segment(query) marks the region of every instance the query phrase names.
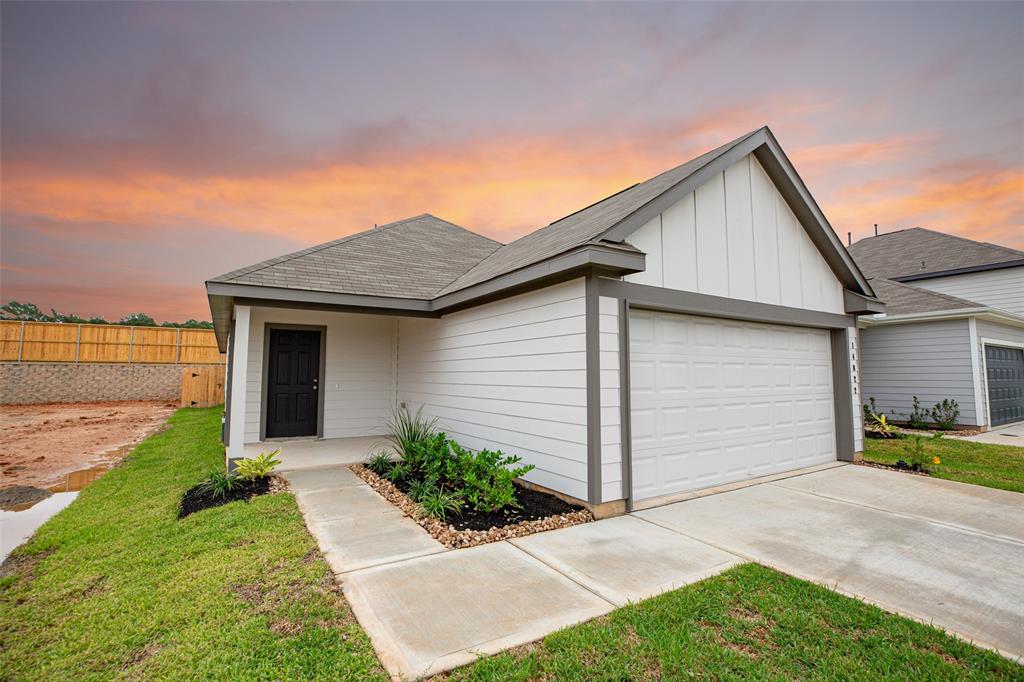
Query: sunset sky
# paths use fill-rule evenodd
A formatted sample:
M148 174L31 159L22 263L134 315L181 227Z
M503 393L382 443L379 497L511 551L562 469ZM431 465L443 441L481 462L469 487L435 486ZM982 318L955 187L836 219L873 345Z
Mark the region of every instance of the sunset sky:
M202 281L239 266L426 211L505 242L766 123L771 127L841 237L921 226L1024 249L1024 3L664 4L512 4L2 3L0 286L3 300L29 300L43 307L115 319L138 309L161 319L210 318Z

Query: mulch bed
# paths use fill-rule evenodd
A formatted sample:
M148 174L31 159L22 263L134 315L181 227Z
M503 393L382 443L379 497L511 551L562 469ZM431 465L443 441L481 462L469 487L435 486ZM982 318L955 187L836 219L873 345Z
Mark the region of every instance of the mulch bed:
M446 522L430 516L400 488L390 481L381 477L361 464L355 464L350 467L353 472L365 481L383 497L403 511L440 542L450 548L464 548L576 525L594 520L592 513L582 507L570 504L554 496L521 486L517 487L516 496L522 508L512 508L493 513L464 509L460 515L451 515Z
M927 470L922 468L917 468L901 460L893 465L874 462L863 461L856 463L862 466L877 468L911 474L920 476L929 477L931 473Z
M188 490L183 496L179 507L178 518L181 519L194 513L237 501L247 501L255 496L280 492L287 489L286 482L278 476L268 476L250 481L239 481L234 489L224 497L213 497L198 485Z

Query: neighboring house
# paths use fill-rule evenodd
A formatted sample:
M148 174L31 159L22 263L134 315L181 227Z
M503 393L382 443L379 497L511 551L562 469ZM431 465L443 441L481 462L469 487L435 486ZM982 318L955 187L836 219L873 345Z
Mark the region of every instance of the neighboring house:
M230 353L225 435L229 460L242 456L244 444L282 437L340 438L380 434L395 402L437 417L446 433L470 448L499 448L537 466L525 479L608 513L699 489L855 457L863 443L856 373L856 315L884 310L768 129L762 128L643 183L639 183L504 246L431 215L420 215L267 261L209 280L207 289L219 344Z
M864 399L874 397L879 410L902 419L911 412L914 395L926 409L946 398L958 401L961 425L986 428L1024 421L1024 252L919 228L914 228L863 239L848 249L887 307L884 315L859 318L862 362L861 377Z

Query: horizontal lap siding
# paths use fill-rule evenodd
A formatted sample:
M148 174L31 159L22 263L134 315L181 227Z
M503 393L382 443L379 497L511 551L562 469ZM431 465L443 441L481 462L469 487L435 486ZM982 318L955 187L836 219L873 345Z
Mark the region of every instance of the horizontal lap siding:
M1009 312L1024 316L1024 266L921 280L910 282L914 286L969 300L985 306L996 307Z
M500 449L536 466L526 479L581 499L587 496L586 330L583 280L576 280L448 315L438 320L401 318L398 336L398 397L413 409L424 406L424 413L439 419L440 426L459 443L473 449Z
M385 423L395 399L395 368L394 359L395 317L263 308L253 308L251 317L246 392L245 442L257 442L260 438L260 422L264 399L263 374L266 323L326 326L325 357L320 359L324 366L324 383L320 390L324 390L324 438L333 438L377 435L385 432Z
M860 330L862 403L874 396L878 409L890 417L904 418L912 411L912 398L916 395L925 409L946 398L956 399L960 408L960 424L978 424L974 398L969 325L967 320L949 320L923 323L880 326Z

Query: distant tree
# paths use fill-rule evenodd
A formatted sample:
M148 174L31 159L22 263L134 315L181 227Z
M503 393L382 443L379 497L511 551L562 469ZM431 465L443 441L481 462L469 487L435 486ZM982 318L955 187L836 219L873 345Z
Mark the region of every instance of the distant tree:
M54 309L51 309L51 314L48 319L48 321L63 323L86 323L86 319L75 314L70 314L60 313Z
M120 320L117 324L136 326L142 326L153 327L158 326L155 320L147 314L139 312L127 315Z
M167 321L163 322L160 326L167 327L193 329L212 329L213 325L212 322L200 321L194 319L190 319L185 322L180 323Z
M31 303L20 303L13 300L0 307L0 319L32 321L50 321L49 317L44 313L35 305Z
M91 324L99 324L104 325L111 324L107 320L102 317L93 317L86 320L86 323Z

